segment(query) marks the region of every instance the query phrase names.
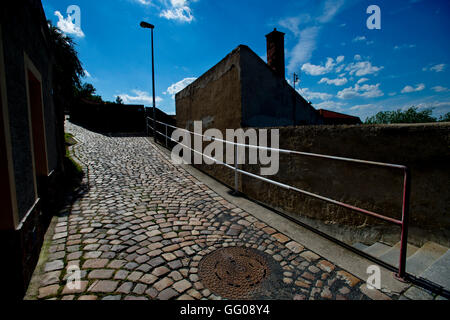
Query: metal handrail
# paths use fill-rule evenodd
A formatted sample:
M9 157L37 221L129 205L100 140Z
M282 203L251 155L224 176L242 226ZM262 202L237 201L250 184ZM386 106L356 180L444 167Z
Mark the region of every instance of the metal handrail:
M208 158L218 164L235 171L235 191L238 193L239 173L277 186L285 189L297 192L361 213L389 222L396 225L401 226L401 241L398 273L395 275L402 280L406 280L406 257L408 230L409 213L410 191L411 181L409 168L407 166L394 164L377 162L318 154L302 152L284 149L278 149L237 143L226 140L210 137L184 129L147 117L147 126L153 130L154 134L157 133L165 137L166 145L168 149L168 139L185 147L196 153ZM238 168L237 153L237 147L254 148L287 154L291 154L341 161L398 169L402 170L404 175L403 184L402 207L402 220L392 218L342 202L316 194L251 173ZM167 129L168 127L206 138L210 140L222 142L234 145L235 167L211 157L178 142L167 135ZM166 133L160 132L148 124L148 120L164 125Z

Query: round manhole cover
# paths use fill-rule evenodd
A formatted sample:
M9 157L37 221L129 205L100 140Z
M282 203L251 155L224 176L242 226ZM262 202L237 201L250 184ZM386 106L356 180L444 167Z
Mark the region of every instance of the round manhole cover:
M266 260L263 255L256 250L250 248L236 247L227 247L215 251L205 257L200 261L199 268L199 276L203 284L213 292L225 298L232 299L244 299L249 298L258 290L262 282L270 275L270 269Z

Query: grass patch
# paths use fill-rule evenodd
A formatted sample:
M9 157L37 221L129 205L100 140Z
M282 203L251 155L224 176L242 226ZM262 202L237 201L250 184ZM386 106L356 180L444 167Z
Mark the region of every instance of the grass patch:
M65 133L65 138L66 152L64 160L64 165L66 173L66 182L69 186L74 187L80 185L84 174L82 168L78 162L73 159L70 152L69 147L77 144L77 141L75 140L73 135L69 133Z

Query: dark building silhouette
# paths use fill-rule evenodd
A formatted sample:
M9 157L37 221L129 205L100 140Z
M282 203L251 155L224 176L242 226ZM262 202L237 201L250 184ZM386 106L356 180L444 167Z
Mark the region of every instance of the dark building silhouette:
M284 34L275 30L266 36L267 40L267 55L269 63L265 63L261 58L248 47L241 44L221 61L176 95L176 103L177 125L183 127L189 127L193 120L203 120L204 126L222 129L231 128L285 126L315 124L323 124L319 113L299 94L288 84L285 78L284 51Z
M267 64L246 45L240 45L221 61L176 95L176 103L177 125L184 128L189 128L193 121L203 121L204 127L223 129L230 128L253 127L271 127L305 125L360 123L358 118L327 112L320 113L314 107L289 85L285 78L284 33L275 30L266 35L267 45Z
M1 298L22 298L37 262L45 233L53 211L55 202L61 194L60 179L63 171L64 145L64 112L54 104L52 92L52 55L47 22L40 0L17 0L15 1L1 1L0 8L0 151L0 245L2 255L0 272L3 276Z
M324 124L329 125L345 125L343 124L349 125L362 124L362 122L359 117L357 117L332 111L322 109L318 109L319 113L323 119Z
M285 57L284 42L284 38L285 34L279 31L275 28L272 32L266 35L267 43L267 63L272 70L282 78L285 79Z

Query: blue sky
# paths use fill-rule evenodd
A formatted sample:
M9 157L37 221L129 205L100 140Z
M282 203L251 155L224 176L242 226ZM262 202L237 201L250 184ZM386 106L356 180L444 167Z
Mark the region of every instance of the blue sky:
M174 94L208 70L240 44L246 44L266 61L266 44L265 35L275 28L286 33L286 79L291 82L293 72L300 74L299 93L312 102L315 107L356 115L363 119L380 111L417 106L421 108L433 107L435 117L450 111L450 61L449 56L450 0L292 0L286 1L246 0L96 0L42 0L47 18L75 39L80 58L86 71L85 81L93 84L103 99L113 101L118 94L128 103L137 103L151 106L151 82L150 31L139 28L140 21L145 20L155 25L155 50L157 106L169 113L175 113ZM366 23L370 15L365 12L370 5L377 5L381 11L381 30L368 30ZM78 28L75 19L70 19L66 9L72 4L80 8L81 20Z

